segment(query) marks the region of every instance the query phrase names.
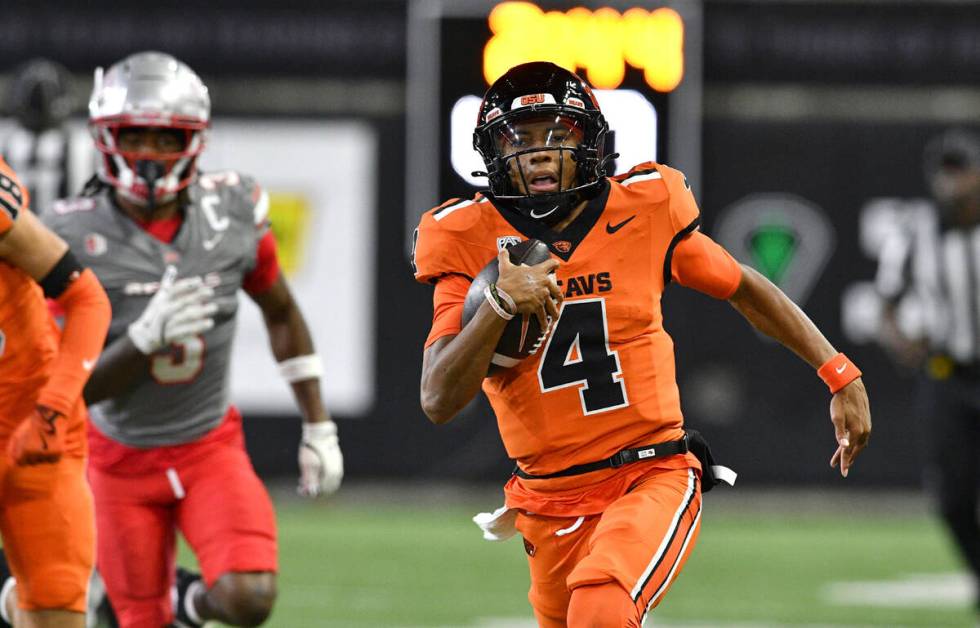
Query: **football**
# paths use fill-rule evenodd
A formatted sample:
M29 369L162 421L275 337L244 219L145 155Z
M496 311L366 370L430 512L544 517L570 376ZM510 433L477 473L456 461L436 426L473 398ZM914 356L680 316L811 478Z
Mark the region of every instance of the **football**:
M495 366L508 368L517 364L523 359L535 353L547 333L547 329L542 330L536 316L532 315L520 315L508 322L496 347L492 362ZM464 327L473 317L485 299L484 291L487 285L497 281L499 272L497 259L493 258L475 277L469 289L465 300L462 321ZM530 239L512 245L508 247L511 262L515 264L536 265L549 259L551 255L547 245L542 240Z

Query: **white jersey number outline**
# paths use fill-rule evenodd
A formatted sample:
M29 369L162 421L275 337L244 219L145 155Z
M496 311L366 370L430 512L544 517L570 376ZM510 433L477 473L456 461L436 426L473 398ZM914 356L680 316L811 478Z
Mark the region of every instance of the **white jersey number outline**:
M605 298L594 298L563 302L558 319L546 343L538 369L538 378L542 392L546 393L571 386L578 388L583 414L588 415L625 407L629 404L618 352L610 350Z
M204 358L206 346L203 336L195 335L173 343L165 350L153 355L151 359L150 373L157 383L164 385L186 384L194 380L203 370Z

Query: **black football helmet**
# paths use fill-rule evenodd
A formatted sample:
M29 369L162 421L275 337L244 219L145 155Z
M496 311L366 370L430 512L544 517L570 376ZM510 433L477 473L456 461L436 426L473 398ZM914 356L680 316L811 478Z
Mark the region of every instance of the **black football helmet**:
M16 69L5 96L5 106L6 112L16 118L22 126L36 133L58 127L72 112L74 104L71 92L71 78L69 72L59 63L44 58L37 58L29 61Z
M980 137L968 130L961 128L952 128L931 139L925 147L923 160L925 178L939 207L945 214L952 215L963 206L976 204L980 197Z
M575 74L550 62L532 62L513 67L497 80L487 91L481 106L474 134L474 147L483 159L488 172L478 174L489 177L489 197L531 218L550 226L558 222L581 201L595 196L601 188L607 162L616 156L603 154L608 125L588 84ZM540 131L532 138L522 126L538 122ZM548 162L538 170L535 162Z

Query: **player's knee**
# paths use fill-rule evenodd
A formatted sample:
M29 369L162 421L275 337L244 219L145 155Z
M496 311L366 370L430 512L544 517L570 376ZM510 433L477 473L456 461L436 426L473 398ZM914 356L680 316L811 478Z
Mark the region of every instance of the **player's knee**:
M77 610L85 607L85 600L88 589L88 578L76 573L75 570L56 566L48 568L36 568L31 570L29 580L17 580L17 598L20 603L28 608L43 610Z
M220 600L220 606L225 610L226 620L236 626L251 627L263 624L271 613L277 594L275 574L270 573L250 573L246 574L228 574L218 579L212 591Z
M600 584L576 587L572 592L568 610L568 628L639 628L640 622L636 606L626 591L618 583L608 582Z

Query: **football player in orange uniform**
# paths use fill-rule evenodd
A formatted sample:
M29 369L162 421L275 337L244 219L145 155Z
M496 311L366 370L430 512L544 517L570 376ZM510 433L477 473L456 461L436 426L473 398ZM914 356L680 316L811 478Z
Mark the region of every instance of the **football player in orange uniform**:
M694 436L685 433L675 376L672 340L662 326L661 294L670 280L728 301L759 330L780 341L817 369L832 390L831 415L837 447L830 461L845 475L868 440L871 426L867 396L857 367L835 350L803 312L777 288L698 231L699 209L682 173L661 164L645 163L620 176L606 178L603 142L608 127L588 86L576 75L550 63L538 62L514 67L490 87L481 107L474 141L487 166L489 190L470 201L453 200L424 214L419 225L415 253L416 279L435 284L433 325L425 346L421 386L421 405L434 424L448 423L483 388L495 412L505 447L518 466L505 488L506 506L479 521L487 538L501 539L518 530L523 536L531 575L530 601L540 626L637 626L661 600L693 548L699 531L702 480L712 480L691 449ZM532 315L555 322L537 354L487 376L502 331L512 315ZM461 328L463 303L472 279L496 255L500 277L472 320ZM547 242L554 258L534 266L511 264L504 243L531 237Z
M17 582L17 626L52 627L84 627L87 589L94 561L94 521L92 497L85 479L85 407L81 397L82 389L99 356L108 328L110 316L109 299L91 271L82 269L63 240L43 226L28 209L28 194L8 165L0 159L0 442L6 455L0 455L0 534L9 564ZM64 329L60 333L48 311L44 296L56 300L65 312ZM0 592L0 614L9 619L9 587Z

